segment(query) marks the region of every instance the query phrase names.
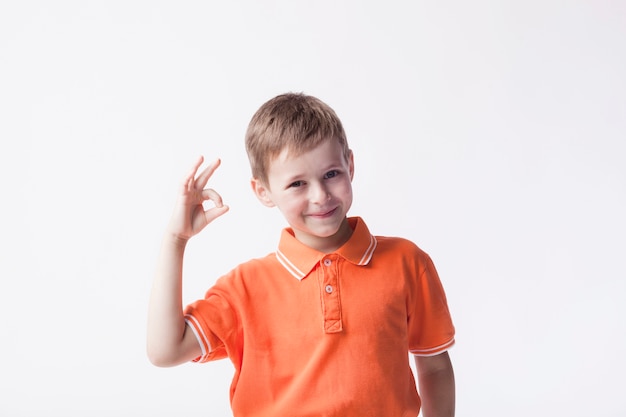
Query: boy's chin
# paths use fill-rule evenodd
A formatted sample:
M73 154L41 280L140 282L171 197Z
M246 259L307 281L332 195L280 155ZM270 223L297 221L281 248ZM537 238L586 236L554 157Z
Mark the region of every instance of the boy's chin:
M343 220L327 225L319 225L310 227L302 231L315 239L324 239L333 240L347 232L347 230L344 224L348 220Z

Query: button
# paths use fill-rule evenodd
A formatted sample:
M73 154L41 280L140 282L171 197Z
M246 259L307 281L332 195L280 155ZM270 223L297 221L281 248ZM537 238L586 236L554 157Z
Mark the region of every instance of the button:
M329 266L333 263L332 262L330 259L325 259L324 261L324 265L328 267Z
M331 294L333 291L333 287L330 285L326 285L325 290L328 294Z

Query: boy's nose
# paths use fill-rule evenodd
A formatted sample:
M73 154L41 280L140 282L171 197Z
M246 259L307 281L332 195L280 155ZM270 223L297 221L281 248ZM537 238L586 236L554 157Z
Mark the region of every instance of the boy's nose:
M310 187L310 199L312 203L319 204L323 204L330 199L330 194L326 188L322 184L317 184Z

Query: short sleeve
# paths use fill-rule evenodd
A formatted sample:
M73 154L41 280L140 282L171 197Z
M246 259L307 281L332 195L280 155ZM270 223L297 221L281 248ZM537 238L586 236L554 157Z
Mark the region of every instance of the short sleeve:
M227 346L237 326L234 312L229 303L221 296L209 290L205 298L190 304L184 309L185 320L187 324L193 331L201 347L202 353L199 357L194 359L194 362L206 362L224 358L228 356Z
M455 330L449 310L447 300L444 289L431 258L423 252L416 260L421 264L417 266L418 273L416 285L413 291L413 298L409 307L408 327L409 337L409 351L415 355L422 356L433 356L444 352L455 344Z

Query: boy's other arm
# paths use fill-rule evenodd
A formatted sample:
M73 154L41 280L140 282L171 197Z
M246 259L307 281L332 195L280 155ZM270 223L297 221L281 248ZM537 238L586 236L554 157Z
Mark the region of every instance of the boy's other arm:
M228 207L224 205L218 193L213 190L205 188L210 177L220 164L219 160L215 161L196 177L197 171L204 159L200 157L183 183L173 215L163 240L149 302L147 333L147 352L149 360L157 366L172 366L192 360L200 355L201 350L193 331L185 324L182 302L182 275L184 251L188 240L203 229L207 224L228 211ZM203 203L207 200L211 200L216 206L204 211Z
M415 356L415 360L419 385L420 396L422 400L422 415L425 417L453 417L455 414L455 382L453 369L448 351L437 355L427 357L419 356Z

